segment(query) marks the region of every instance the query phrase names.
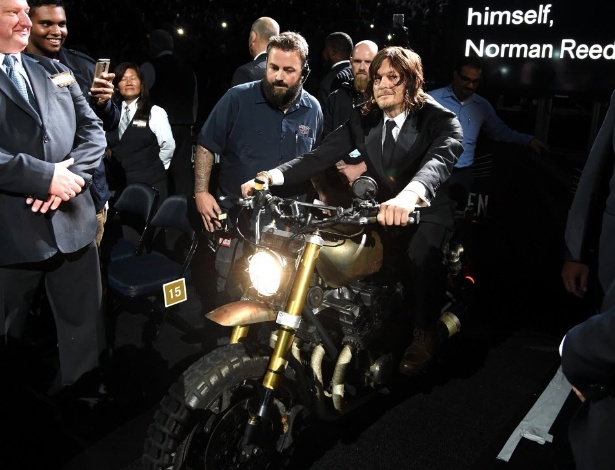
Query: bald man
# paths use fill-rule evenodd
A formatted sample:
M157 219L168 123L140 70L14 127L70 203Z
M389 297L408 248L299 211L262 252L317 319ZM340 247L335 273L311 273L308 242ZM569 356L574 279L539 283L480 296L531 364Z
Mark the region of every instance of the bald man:
M265 77L266 59L266 50L271 37L279 34L280 30L279 24L273 19L269 17L261 17L254 22L251 27L248 44L250 54L253 58L253 60L237 68L233 75L230 87L240 84L260 80Z
M353 47L352 54L350 58L352 77L350 81L342 83L341 87L329 94L323 108L323 136L325 136L346 122L350 117L351 113L354 108L363 104L365 100L365 92L370 78L369 69L371 63L379 48L375 42L368 40L362 40ZM361 157L353 153L338 162L336 166L312 178L312 183L318 194L318 198L327 204L338 205L348 205L351 200L350 184L359 176L365 172L367 168Z
M369 68L372 61L378 50L377 44L369 40L364 40L357 43L354 47L350 58L352 77L350 81L343 83L339 89L334 91L328 96L323 109L324 120L323 135L325 136L348 120L354 107L364 102L364 95L369 79Z

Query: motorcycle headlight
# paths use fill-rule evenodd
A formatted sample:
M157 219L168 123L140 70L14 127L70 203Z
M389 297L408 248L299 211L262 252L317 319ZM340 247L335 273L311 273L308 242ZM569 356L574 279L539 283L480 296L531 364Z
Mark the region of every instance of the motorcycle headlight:
M286 264L286 260L282 257L275 253L270 251L257 251L250 259L248 267L248 272L252 285L261 296L271 296L277 293L281 284Z

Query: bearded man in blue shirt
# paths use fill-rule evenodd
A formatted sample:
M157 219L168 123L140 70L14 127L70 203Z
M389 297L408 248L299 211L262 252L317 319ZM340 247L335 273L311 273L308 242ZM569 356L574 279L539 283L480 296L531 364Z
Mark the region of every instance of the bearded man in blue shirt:
M237 201L241 196L241 184L264 168L270 168L289 161L315 148L322 138L323 116L318 100L303 89L303 84L309 73L307 62L308 44L302 36L293 32L286 32L269 38L265 76L262 80L234 86L226 92L213 109L199 134L196 150L194 169L195 173L195 197L196 205L206 231L215 234L220 225L221 214L228 214L227 221L232 224L236 218ZM217 304L223 304L241 295L241 285L233 280L233 272L241 270L239 260L244 259L243 246L231 231L227 234L223 234L215 240L216 246ZM305 197L310 188L309 183L276 189L275 195L283 197ZM216 160L219 160L217 187L210 187L210 181Z

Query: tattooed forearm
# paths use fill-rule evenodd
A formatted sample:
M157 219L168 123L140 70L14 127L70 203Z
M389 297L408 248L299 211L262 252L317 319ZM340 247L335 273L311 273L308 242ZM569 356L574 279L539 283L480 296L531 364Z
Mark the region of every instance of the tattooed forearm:
M194 171L195 179L194 192L196 193L209 191L209 184L214 161L214 155L204 147L197 143L194 164Z

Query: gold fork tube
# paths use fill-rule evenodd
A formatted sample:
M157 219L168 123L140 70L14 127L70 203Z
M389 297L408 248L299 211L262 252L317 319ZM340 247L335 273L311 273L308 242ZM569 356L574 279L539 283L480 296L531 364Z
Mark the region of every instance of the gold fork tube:
M231 344L235 344L239 342L247 336L249 330L249 326L240 325L236 325L238 326L233 327L230 337L229 342Z
M319 234L315 233L309 237L306 242L306 246L301 257L297 273L289 297L286 313L300 318L305 300L315 268L316 261L320 250L323 245L323 241ZM277 387L282 379L287 362L287 357L291 348L295 336L296 328L286 325L282 325L278 332L278 337L271 356L268 370L263 380L263 385L267 388L273 389Z

